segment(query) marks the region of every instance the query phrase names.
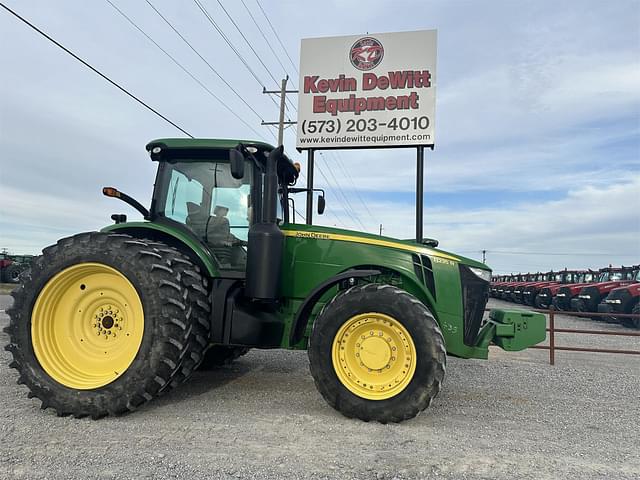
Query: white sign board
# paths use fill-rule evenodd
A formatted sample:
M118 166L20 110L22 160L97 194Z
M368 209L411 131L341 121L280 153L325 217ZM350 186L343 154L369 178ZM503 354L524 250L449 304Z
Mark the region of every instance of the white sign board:
M304 149L372 147L391 147L434 144L435 83L436 77L436 30L305 39L301 43L301 50L297 137L297 148Z

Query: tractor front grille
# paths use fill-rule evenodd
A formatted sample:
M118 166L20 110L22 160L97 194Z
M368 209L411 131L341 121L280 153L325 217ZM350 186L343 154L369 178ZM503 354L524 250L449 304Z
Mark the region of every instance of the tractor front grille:
M469 268L464 265L460 264L460 273L462 292L462 300L464 328L464 343L468 346L474 346L481 326L485 308L488 300L489 283L483 280L473 273Z

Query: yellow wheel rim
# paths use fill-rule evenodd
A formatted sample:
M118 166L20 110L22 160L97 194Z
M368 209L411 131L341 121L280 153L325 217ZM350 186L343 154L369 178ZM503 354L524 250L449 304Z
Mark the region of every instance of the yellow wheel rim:
M371 400L384 400L399 394L410 382L414 376L416 365L416 350L410 334L400 322L392 317L381 313L363 313L350 318L341 326L334 339L332 347L332 360L334 369L340 382L350 391L360 397Z
M31 337L35 356L46 373L57 382L70 388L85 390L98 388L109 384L125 372L136 356L142 341L144 324L144 316L142 304L136 289L124 275L112 267L97 263L83 263L69 267L52 277L45 285L36 299L31 318Z

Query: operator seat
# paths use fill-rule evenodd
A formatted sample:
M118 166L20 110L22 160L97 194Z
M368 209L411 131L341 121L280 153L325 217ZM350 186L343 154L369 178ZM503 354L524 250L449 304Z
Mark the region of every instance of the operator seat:
M227 207L217 205L213 210L214 215L209 217L206 225L205 240L222 266L229 266L231 262L232 249L233 243L231 233L229 220L226 216L229 210Z
M187 226L191 229L198 238L204 239L206 235L206 227L209 216L207 212L199 205L193 202L186 202L187 210L187 216L185 222Z

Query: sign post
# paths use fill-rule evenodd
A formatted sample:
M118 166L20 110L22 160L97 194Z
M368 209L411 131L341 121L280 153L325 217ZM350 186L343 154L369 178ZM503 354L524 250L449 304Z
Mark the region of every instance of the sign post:
M424 170L424 146L418 146L417 149L416 188L416 243L422 243L423 239L423 206Z
M307 190L306 209L306 223L310 226L312 223L313 211L313 199L314 177L314 149L308 149L308 157L307 166L308 170L307 175L307 184L308 192Z
M416 213L416 241L423 242L423 199L424 147L434 148L434 137L437 32L433 30L420 31L306 39L302 39L301 48L297 134L297 149L308 150L308 187L312 188L314 151L319 149L416 147L417 152ZM307 202L307 223L311 223L313 198L309 192Z

